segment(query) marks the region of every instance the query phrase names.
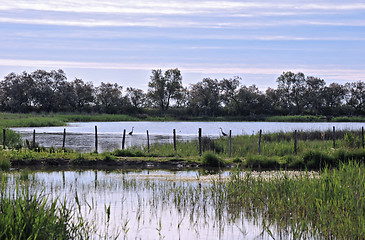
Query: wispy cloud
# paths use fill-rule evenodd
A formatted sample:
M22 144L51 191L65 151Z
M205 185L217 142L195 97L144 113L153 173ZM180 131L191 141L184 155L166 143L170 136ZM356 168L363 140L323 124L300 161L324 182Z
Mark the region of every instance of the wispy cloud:
M0 66L17 66L39 68L56 68L89 69L116 70L138 70L149 71L153 69L166 68L175 68L177 65L184 74L191 73L205 74L208 76L212 74L224 74L228 77L234 75L241 75L243 76L247 74L262 75L276 75L278 76L285 71L302 72L308 75L319 76L329 80L357 81L365 79L365 69L355 68L340 68L337 66L320 66L316 67L310 66L302 66L289 68L286 66L272 66L258 65L258 66L238 64L234 65L216 64L199 64L177 63L172 63L168 64L164 63L120 63L98 62L83 62L61 61L12 59L0 59Z

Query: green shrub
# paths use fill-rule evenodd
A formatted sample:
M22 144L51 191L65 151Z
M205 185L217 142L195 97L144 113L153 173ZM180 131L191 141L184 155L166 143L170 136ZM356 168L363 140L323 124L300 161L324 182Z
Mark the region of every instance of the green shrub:
M262 167L265 168L276 168L280 167L280 158L278 157L273 157L258 155L251 155L247 157L246 162L247 160L247 165L252 168Z
M225 162L214 154L215 153L209 152L205 152L202 157L202 162L204 166L209 167L221 167L225 166Z
M0 155L0 170L9 170L11 165L10 160L6 157Z
M309 150L303 154L303 160L306 167L313 169L319 169L327 165L330 166L334 166L338 164L338 161L334 161L336 160L331 156L324 152L317 150Z
M116 159L117 158L113 155L111 155L108 151L107 153L103 153L102 156L103 160L106 161L115 161Z

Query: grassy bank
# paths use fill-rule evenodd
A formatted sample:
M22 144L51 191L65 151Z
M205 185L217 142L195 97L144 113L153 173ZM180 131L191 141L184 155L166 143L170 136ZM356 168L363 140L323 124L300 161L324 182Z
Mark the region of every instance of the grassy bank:
M320 169L326 167L338 167L340 163L352 161L365 162L365 151L362 146L361 132L355 131L348 132L342 131L336 131L336 137L335 148L333 148L332 132L297 132L296 152L292 133L278 133L262 135L259 153L259 135L252 135L236 136L232 138L230 151L229 146L229 140L226 136L218 139L202 138L202 145L203 156L199 156L199 145L198 141L177 142L175 152L173 144L151 144L149 149L145 146L133 147L123 150L117 150L100 154L94 153L80 153L68 150L38 147L34 149L12 149L5 151L0 151L0 164L4 169L9 168L10 163L18 165L66 165L75 166L112 165L119 166L129 164L150 164L181 165L185 166L192 165L197 166L220 167L238 165L254 169Z
M313 178L312 176L303 174L301 177L293 178L286 175L268 180L263 177L253 177L249 174L243 176L236 173L224 189L224 193L229 202L234 205L240 204L245 210L254 215L259 212L263 218L263 226L270 226L276 223L283 232L287 231L292 233L292 239L301 239L309 237L324 239L365 239L365 168L364 164L350 162L347 164L340 164L339 169L325 169L321 173L319 178Z
M66 125L67 122L91 122L114 121L256 121L279 122L324 122L328 121L337 122L365 122L365 117L337 117L330 119L330 120L323 116L298 115L290 116L268 116L232 117L231 116L221 117L181 117L167 114L160 116L152 116L144 114L134 115L133 116L124 114L63 114L59 113L51 114L52 113L44 114L30 113L26 114L4 113L0 113L0 128L17 127L33 127L56 126L61 126Z

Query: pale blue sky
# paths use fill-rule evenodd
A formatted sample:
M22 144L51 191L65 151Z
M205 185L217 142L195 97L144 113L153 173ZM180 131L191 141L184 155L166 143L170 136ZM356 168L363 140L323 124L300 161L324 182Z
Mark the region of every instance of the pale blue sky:
M89 1L71 0L50 1L46 0L28 0L6 1L0 0L0 78L11 72L33 71L37 69L64 69L70 81L77 77L99 86L100 81L117 83L125 87L136 87L146 90L151 70L158 69L179 68L183 75L183 82L185 86L201 81L203 77L222 78L229 78L237 75L242 77L242 84L248 85L255 84L264 90L268 87L276 87L276 78L284 71L302 72L325 79L327 83L334 82L344 83L350 81L365 80L365 1L312 0L302 1L289 0L281 1L262 0L258 1L207 1L143 0L107 1L93 0Z

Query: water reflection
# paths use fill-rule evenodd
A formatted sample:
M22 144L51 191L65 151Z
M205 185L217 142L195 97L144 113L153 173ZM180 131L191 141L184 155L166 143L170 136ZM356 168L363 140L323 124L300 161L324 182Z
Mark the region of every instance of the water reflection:
M206 172L192 171L177 171L173 172L157 170L129 171L122 170L109 172L94 170L88 171L67 171L33 172L29 178L29 183L33 191L43 191L50 199L67 197L69 204L76 206L75 198L80 199L82 216L94 225L92 235L94 239L107 238L119 235L119 239L269 239L268 231L261 224L261 218L257 212L248 212L239 206L228 206L227 197L221 187L224 182L219 180L229 176L230 172L225 172L220 176L216 174L210 175ZM14 173L9 181L8 186L14 186L18 175ZM216 180L204 181L205 176ZM273 233L275 229L273 225L270 229Z

